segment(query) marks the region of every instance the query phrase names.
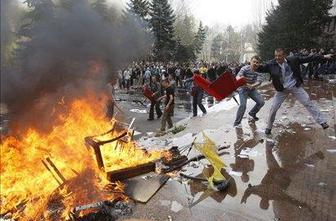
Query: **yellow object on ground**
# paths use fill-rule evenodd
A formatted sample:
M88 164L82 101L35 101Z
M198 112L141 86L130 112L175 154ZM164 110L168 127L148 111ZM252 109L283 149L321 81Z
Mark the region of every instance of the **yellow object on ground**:
M194 147L203 154L206 158L211 164L213 166L214 170L213 174L209 177L207 178L209 183L209 185L212 189L216 189L214 185L214 182L218 182L226 180L224 176L222 175L221 170L222 168L227 166L225 164L217 153L217 150L216 145L203 131L202 134L204 139L204 143L194 143Z

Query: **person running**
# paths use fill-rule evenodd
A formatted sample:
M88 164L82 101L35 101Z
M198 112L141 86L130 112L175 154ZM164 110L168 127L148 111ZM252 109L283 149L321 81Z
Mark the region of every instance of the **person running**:
M203 89L198 86L197 84L193 83L193 86L191 92L192 97L193 113L193 117L196 117L197 115L198 110L197 106L200 108L203 113L203 115L207 114L207 112L203 104L202 105L202 101L204 94L204 93ZM203 74L198 70L195 70L194 73L194 75L199 75Z
M264 105L265 103L263 98L257 90L256 88L262 83L258 78L258 74L257 70L260 64L261 60L259 56L255 55L250 59L250 64L245 66L241 68L236 77L245 77L247 84L239 88L238 89L239 96L240 100L240 104L238 109L234 123L234 127L240 127L242 119L246 110L247 99L249 98L253 99L256 103L254 107L248 113L254 121L260 120L256 115L259 111Z

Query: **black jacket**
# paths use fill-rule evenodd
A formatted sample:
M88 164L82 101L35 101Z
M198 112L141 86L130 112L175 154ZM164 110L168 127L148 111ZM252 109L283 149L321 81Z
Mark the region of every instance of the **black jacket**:
M320 55L312 55L310 56L290 56L286 58L287 61L290 67L293 72L293 77L295 78L296 82L296 87L299 87L303 82L300 66L300 64L307 63L315 61L322 61L324 56ZM258 68L258 72L266 73L270 73L272 82L274 86L277 91L282 91L284 90L283 83L283 79L282 75L281 68L275 59L274 59L264 65L262 65Z

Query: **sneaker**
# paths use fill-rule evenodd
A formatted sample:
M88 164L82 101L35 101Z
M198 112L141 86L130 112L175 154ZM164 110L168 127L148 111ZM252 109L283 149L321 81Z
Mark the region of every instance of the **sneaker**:
M247 113L252 117L252 118L254 121L258 121L260 119L254 114Z
M326 123L322 123L321 125L323 129L325 129L329 128L329 125Z
M241 123L236 124L232 125L236 128L242 128L242 127Z
M270 135L271 133L271 129L267 128L265 130L265 134Z

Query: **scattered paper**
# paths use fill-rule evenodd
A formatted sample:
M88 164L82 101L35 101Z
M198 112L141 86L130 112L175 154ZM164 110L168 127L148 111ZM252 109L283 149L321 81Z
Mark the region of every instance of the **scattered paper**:
M171 205L171 210L176 213L183 209L183 206L179 203L177 201L173 201Z
M250 148L245 148L247 149L243 149L240 153L240 155L245 155L249 157L254 157L258 155L258 152Z
M134 137L135 136L142 134L141 132L137 131L135 131L134 133Z
M269 142L274 143L274 140L272 139L267 138L266 141Z
M239 176L239 177L242 176L242 172L232 171L229 172L230 175Z
M336 153L336 149L327 149L328 152L332 153Z
M167 207L171 205L171 201L167 200L160 200L160 204L163 206L167 206Z
M147 114L147 110L135 109L131 109L130 112L138 113Z
M238 158L249 158L249 156L240 154L236 156L240 157Z
M336 140L336 136L330 136L328 137L334 140Z
M193 138L193 137L192 133L188 133L180 137L174 138L172 140L172 146L176 146L181 147L186 146L190 146L194 139Z
M327 184L323 182L319 182L318 185L323 187L326 186L327 186Z
M309 167L313 168L316 167L312 164L305 163L306 166Z

